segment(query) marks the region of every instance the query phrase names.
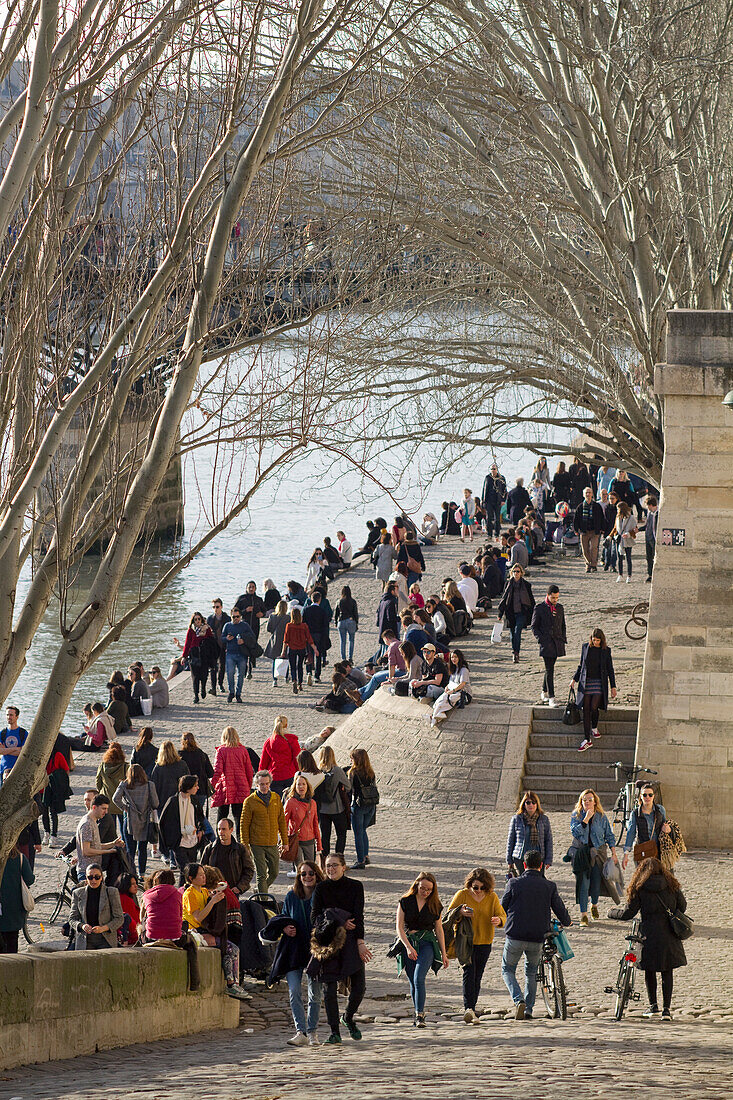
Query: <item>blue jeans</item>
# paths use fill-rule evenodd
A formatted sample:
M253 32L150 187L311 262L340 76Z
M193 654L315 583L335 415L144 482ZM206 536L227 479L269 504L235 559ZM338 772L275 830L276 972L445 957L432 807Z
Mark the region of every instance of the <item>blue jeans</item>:
M121 830L126 849L131 861L135 866L135 855L137 850L137 866L141 877L145 874L147 863L147 839L137 841L129 831L128 824L128 815L125 813L122 818Z
M352 618L348 618L339 620L338 627L340 638L340 647L341 659L352 661L354 651L355 635L357 628L356 621ZM348 654L347 651L347 638L348 640Z
M317 1031L322 995L322 984L307 977L308 1001L307 1021L302 998L302 987L303 969L296 969L287 972L286 977L288 986L290 1007L296 1030L301 1033L311 1033Z
M599 899L601 883L601 866L596 863L591 868L589 874L586 874L579 878L578 883L578 891L579 905L581 913L587 913L588 909L589 894L592 904L597 904Z
M419 946L417 960L406 959L404 968L409 982L415 1013L424 1013L426 997L426 979L434 959L434 951L432 943L424 940Z
M536 998L537 970L541 956L543 944L530 941L517 940L506 937L502 959L502 977L515 1005L524 1000L528 1012L532 1012ZM516 969L523 953L525 957L525 989L523 995L516 978Z
M368 684L358 690L363 701L368 700L374 693L389 677L389 670L388 669L376 673L372 676ZM395 676L400 677L406 674L398 669Z
M515 614L514 626L510 626L510 631L512 643L512 649L514 653L519 654L521 645L522 632L526 623L526 616L524 612Z
M364 863L365 859L369 853L369 843L367 829L373 822L375 818L375 806L363 807L353 805L351 819L357 858L357 862Z
M241 696L243 681L247 668L248 660L245 654L227 652L226 659L226 670L229 694ZM235 669L237 673L236 690L235 689Z

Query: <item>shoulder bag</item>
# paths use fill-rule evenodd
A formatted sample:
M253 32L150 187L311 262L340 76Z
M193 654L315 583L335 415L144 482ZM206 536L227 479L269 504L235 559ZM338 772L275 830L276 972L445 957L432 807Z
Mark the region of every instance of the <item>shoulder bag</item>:
M562 718L562 723L566 725L571 726L579 724L582 718L580 710L576 702L576 693L574 688L571 688L568 695L568 700Z
M633 858L635 863L639 863L646 858L658 858L659 850L658 841L652 840L634 844L633 851Z
M685 940L691 937L694 933L694 921L684 912L677 908L674 911L670 910L660 898L660 901L668 917L670 928L673 934L680 940Z
M287 845L281 845L280 853L280 857L283 861L295 863L297 861L299 846L299 835L302 828L303 822L301 824L293 834L289 834Z
M32 911L35 907L35 901L29 887L23 878L21 872L21 892L22 906L27 913Z

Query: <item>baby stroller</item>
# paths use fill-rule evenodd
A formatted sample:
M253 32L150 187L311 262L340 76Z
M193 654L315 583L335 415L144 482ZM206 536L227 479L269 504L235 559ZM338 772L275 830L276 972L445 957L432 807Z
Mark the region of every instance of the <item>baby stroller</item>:
M282 907L271 894L254 893L249 897L240 899L240 909L242 916L242 931L240 945L240 978L245 974L258 980L267 981L273 961L276 945L263 944L259 938L259 932L263 929L270 919L280 913Z

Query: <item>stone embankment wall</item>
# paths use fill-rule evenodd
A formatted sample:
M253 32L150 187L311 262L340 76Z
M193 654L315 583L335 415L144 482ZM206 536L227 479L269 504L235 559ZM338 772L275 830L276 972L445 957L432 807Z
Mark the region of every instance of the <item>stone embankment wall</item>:
M124 948L99 951L0 955L0 1068L5 1069L26 1064L73 1057L148 1040L169 1038L214 1029L238 1027L240 1002L225 995L219 949L200 950L201 988L195 992L187 991L187 959L184 951L161 948Z
M637 762L655 761L667 804L673 807L688 844L703 847L730 847L733 839L733 411L721 402L733 385L733 311L672 311L668 313L667 362L656 367L655 389L664 399L665 448L655 568L652 588L637 741Z

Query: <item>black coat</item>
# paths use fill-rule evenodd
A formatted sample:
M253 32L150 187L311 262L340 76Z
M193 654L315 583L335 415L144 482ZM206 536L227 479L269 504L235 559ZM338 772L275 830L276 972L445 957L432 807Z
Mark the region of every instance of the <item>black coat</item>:
M497 503L501 504L507 498L507 488L505 478L500 474L495 478L489 473L484 480L482 492L482 503L485 508L494 507Z
M589 523L586 522L583 513L583 500L575 511L573 522L574 530L578 533L587 533L589 532L600 535L603 529L604 523L604 514L600 505L594 501L591 502L591 514Z
M179 755L188 768L188 774L197 776L199 783L199 796L205 800L212 793L209 781L213 776L213 768L210 759L203 749L181 749Z
M616 683L610 647L600 649L600 675L602 690L601 710L608 710L609 686L615 689ZM586 662L590 644L585 642L582 647L580 663L573 678L577 685L576 700L578 706L582 706L585 691L586 675Z
M455 512L458 505L454 502L450 502L448 508L443 510L441 514L441 519L440 530L442 534L453 535L460 535L460 526L455 517Z
M638 496L632 483L628 478L621 480L618 478L614 478L609 489L609 494L614 491L619 502L625 502L633 509L638 503Z
M527 490L522 486L515 486L507 495L507 512L509 520L511 524L517 524L523 517L526 508L531 505L531 499Z
M554 498L558 502L563 501L567 502L570 495L570 489L571 479L569 473L556 473L552 480Z
M674 913L675 909L686 910L687 902L681 891L675 891L670 888L664 876L660 874L651 876L625 908L612 909L609 914L615 919L629 920L641 913L641 935L646 938L641 947L641 955L638 965L640 969L658 972L687 965L683 942L672 932L665 906Z
M515 582L510 577L505 586L500 603L497 610L497 615L499 619L505 616L510 626L514 626L515 620L513 590ZM518 582L526 596L527 607L525 613L527 617L525 628L529 625L534 607L536 602L530 585L523 576Z
M159 818L160 848L164 853L178 847L182 836L178 796L177 792L169 798L165 804ZM201 829L203 822L203 813L198 803L192 799L194 810L194 819L196 828ZM197 847L192 847L190 851L192 860L196 857Z
M544 657L560 657L565 655L567 639L566 625L563 606L559 602L556 606L556 611L554 615L550 610L545 600L536 605L532 617L532 630L539 643L539 656Z
M399 630L397 608L398 604L397 597L386 594L380 600L377 612L377 620L378 631L380 639L384 631L390 629L398 638L399 634Z

